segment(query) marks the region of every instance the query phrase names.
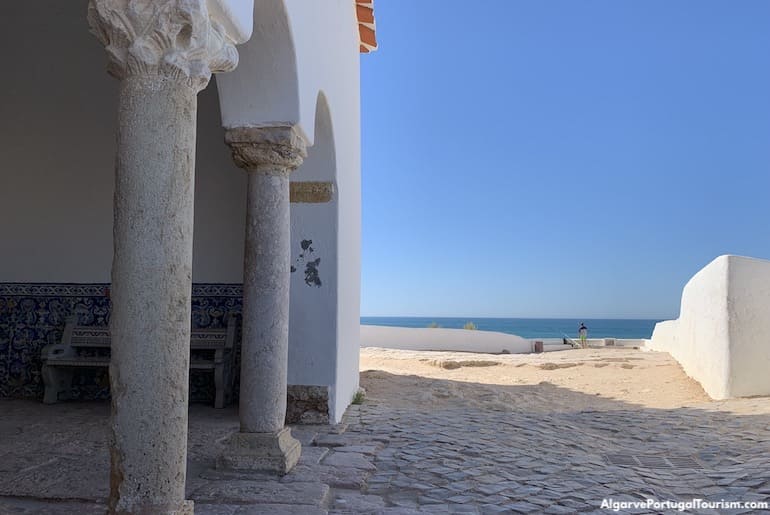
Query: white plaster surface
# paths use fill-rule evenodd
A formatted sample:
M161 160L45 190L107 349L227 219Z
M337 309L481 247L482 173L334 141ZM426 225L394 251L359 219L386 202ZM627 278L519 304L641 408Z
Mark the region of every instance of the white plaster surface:
M358 112L359 53L358 28L354 2L345 0L333 0L325 2L309 2L305 0L263 0L255 4L252 38L239 48L240 63L236 71L223 77L221 84L223 124L226 128L273 125L279 123L297 125L311 144L314 140L314 131L317 97L320 90L328 96L330 105L345 112L337 116L345 118Z
M295 125L299 120L299 95L298 74L292 30L284 5L284 0L261 0L255 4L252 35L248 42L239 47L240 59L236 72L223 76L219 82L223 126L227 128L272 125L278 124Z
M330 385L330 416L335 421L339 420L358 387L359 318L360 294L360 101L358 28L354 2L339 0L324 2L309 2L305 0L262 0L255 5L253 34L249 42L239 47L240 64L234 72L218 78L223 126L228 127L255 127L293 124L307 139L309 145L315 145L320 97L327 103L335 150L334 163L337 192L336 205L294 207L293 228L308 225L295 233L312 234L312 239L336 251L336 284L328 280L328 292L303 292L303 300L293 300L292 317L314 322L327 310L313 301L320 300L335 302L329 310L336 318L332 344L336 350L327 352L329 345L326 334L333 329L325 323L309 341L304 338L308 332L295 327L291 342L302 342L303 349L317 343L322 346L305 353L297 349L291 353L290 377L310 377L313 382ZM318 358L321 352L334 359L334 365L330 368L327 358ZM336 210L330 217L327 208ZM293 250L298 242L292 237ZM335 377L327 383L329 373Z
M673 347L677 347L677 338L679 323L679 319L669 320L659 322L656 324L650 339L645 341L645 347L649 350L657 350L654 346L663 345Z
M0 2L0 46L18 50L4 53L5 63L16 72L4 75L0 84L0 149L3 158L0 168L0 250L0 282L109 283L112 257L112 211L114 188L116 113L119 83L105 72L105 48L90 34L85 15L87 1L37 0L33 2ZM242 283L246 177L233 163L222 129L216 84L214 80L199 95L195 187L195 211L193 275L194 282ZM45 141L46 152L40 152L39 141ZM56 87L51 87L51 77L56 77ZM29 31L31 25L40 30Z
M194 282L243 283L244 236L245 232L247 188L247 175L234 164L229 147L224 142L224 131L221 127L216 80L212 80L208 88L199 94L198 135L196 176L193 275Z
M112 254L112 204L114 177L116 114L118 82L108 76L104 69L105 58L103 46L90 34L86 18L87 1L66 2L42 0L34 2L0 2L0 47L17 51L3 53L4 62L13 73L5 73L0 84L0 143L2 162L0 169L0 233L4 234L0 247L0 280L10 282L109 282ZM46 152L40 152L39 141L46 141ZM56 77L55 88L50 80Z
M338 203L336 193L331 202L314 204L292 203L291 208L291 262L295 269L291 276L291 297L289 342L289 384L330 386L335 384L337 341L337 217ZM313 181L336 182L336 161L334 139L330 115L326 102L323 97L319 99L316 123L316 139L301 167L292 174L291 181ZM321 259L318 269L321 286L308 284L305 279L306 262ZM301 244L303 240L312 241L312 252L302 251Z
M410 328L360 325L361 347L377 347L408 350L437 351L468 351L488 353L528 353L532 351L532 345L530 340L514 335L499 332L457 329L435 328Z
M717 258L697 273L684 287L679 319L658 323L646 349L669 352L680 363L687 374L701 383L707 393L714 399L760 395L770 395L770 321L770 261L729 255Z
M207 3L210 16L225 27L227 34L234 43L239 44L246 42L251 35L253 28L253 22L254 0L208 0Z

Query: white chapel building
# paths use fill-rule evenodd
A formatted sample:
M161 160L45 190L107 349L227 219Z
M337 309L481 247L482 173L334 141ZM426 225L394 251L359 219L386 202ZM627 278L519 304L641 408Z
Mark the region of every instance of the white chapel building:
M0 47L6 67L0 83L0 397L42 398L56 366L54 352L72 336L70 326L107 335L109 367L69 367L48 402L111 397L111 511L117 513L192 513L184 494L188 402L214 402L215 378L207 371L191 369L191 334L222 331L231 323L237 324L229 400L238 399L240 424L219 464L225 467L285 472L295 464L301 450L286 422L338 423L358 388L360 265L360 54L376 49L372 0L29 0L0 3Z

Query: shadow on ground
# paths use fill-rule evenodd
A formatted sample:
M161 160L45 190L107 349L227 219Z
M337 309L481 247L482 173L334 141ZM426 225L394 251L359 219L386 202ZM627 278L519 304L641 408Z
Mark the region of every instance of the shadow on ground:
M303 443L303 461L286 477L223 473L212 468L224 438L239 427L234 409L218 410L202 406L191 406L189 441L188 496L196 501L196 513L382 513L463 512L467 513L530 512L570 513L597 510L603 499L626 500L770 500L770 415L742 415L700 408L654 409L581 393L545 383L532 386L495 386L368 371L361 376L370 396L362 405L352 405L340 427L298 426L294 431ZM64 403L48 406L33 401L0 400L0 513L68 513L102 512L108 489L108 403Z

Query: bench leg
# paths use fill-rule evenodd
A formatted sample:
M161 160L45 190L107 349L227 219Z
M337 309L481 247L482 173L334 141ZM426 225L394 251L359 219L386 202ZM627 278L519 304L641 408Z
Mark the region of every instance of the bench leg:
M233 387L234 387L235 375L234 371L235 367L234 357L235 353L230 351L229 356L225 361L224 366L224 391L225 403L230 404L234 402Z
M47 365L43 365L41 374L44 382L44 397L43 402L46 404L52 404L57 402L61 393L66 392L72 387L72 371L67 369Z
M215 396L215 408L220 409L224 407L225 396L224 379L224 368L223 363L216 363L214 370Z

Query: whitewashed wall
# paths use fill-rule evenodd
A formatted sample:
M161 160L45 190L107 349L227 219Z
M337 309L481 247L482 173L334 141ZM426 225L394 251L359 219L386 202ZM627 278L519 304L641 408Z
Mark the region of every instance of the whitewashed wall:
M255 8L253 41L240 47L241 64L236 72L217 77L199 97L193 282L241 283L245 211L245 172L235 167L224 143L222 123L255 125L296 124L316 148L311 147L307 161L292 179L335 181L337 193L334 202L322 205L292 205L293 251L303 237L312 238L321 258L324 287L314 290L299 282L301 272L294 273L289 374L290 383L330 385L330 415L339 421L358 385L360 274L360 153L359 58L353 1L260 0ZM112 206L118 83L106 74L106 52L90 33L85 18L87 0L34 0L0 3L0 42L6 68L0 89L0 282L59 282L80 283L109 282L112 256ZM323 111L322 136L316 139L316 113ZM324 98L329 108L318 109L318 98Z
M287 125L297 126L310 145L315 144L319 98L324 98L328 105L330 134L335 150L332 176L328 172L328 163L322 164L311 148L307 163L294 175L293 180L308 180L313 177L333 177L337 189L335 203L324 206L292 206L293 251L303 236L312 230L314 240L325 246L324 252L336 253L336 281L329 281L327 292L308 292L296 276L292 282L290 381L297 377L316 377L319 382L326 381L325 371L317 370L321 353L334 358L333 381L330 385L330 416L335 421L340 419L358 386L360 287L360 101L358 30L353 2L349 0L326 0L322 2L309 2L305 0L262 0L256 3L252 39L240 48L241 59L238 69L219 78L219 87L224 127ZM320 323L331 315L337 320L334 324ZM299 298L295 295L298 287L303 292Z
M336 381L337 327L337 222L336 218L339 204L335 195L331 202L312 204L293 203L291 207L292 263L296 271L292 273L290 317L290 357L289 384L335 385ZM336 182L336 157L331 118L325 99L321 96L315 125L315 140L302 167L291 176L293 181L307 181ZM305 262L321 259L318 269L321 285L308 284L305 279ZM313 242L307 250L302 251L301 244L303 240Z
M452 351L490 353L501 353L505 352L513 354L526 353L531 353L533 349L532 341L515 335L490 331L438 328L411 328L363 325L360 327L361 337L361 346L423 351Z
M0 256L0 282L63 282L82 283L109 282L112 256L112 214L118 82L107 75L105 50L90 33L85 19L86 0L32 0L28 2L0 2L0 44L8 71L0 82ZM200 96L196 180L194 252L194 282L241 282L245 209L245 176L232 162L223 140L216 87L213 83Z
M687 374L699 382L711 397L717 399L758 395L770 395L770 325L770 261L728 255L718 257L701 270L688 282L683 291L679 320L658 323L647 349L669 352L680 363Z
M0 281L106 282L109 278L111 258L112 202L116 115L116 82L105 74L103 49L89 33L85 18L85 2L60 2L51 0L44 2L0 2L0 46L6 71L0 84L0 236ZM49 13L41 17L42 8Z

